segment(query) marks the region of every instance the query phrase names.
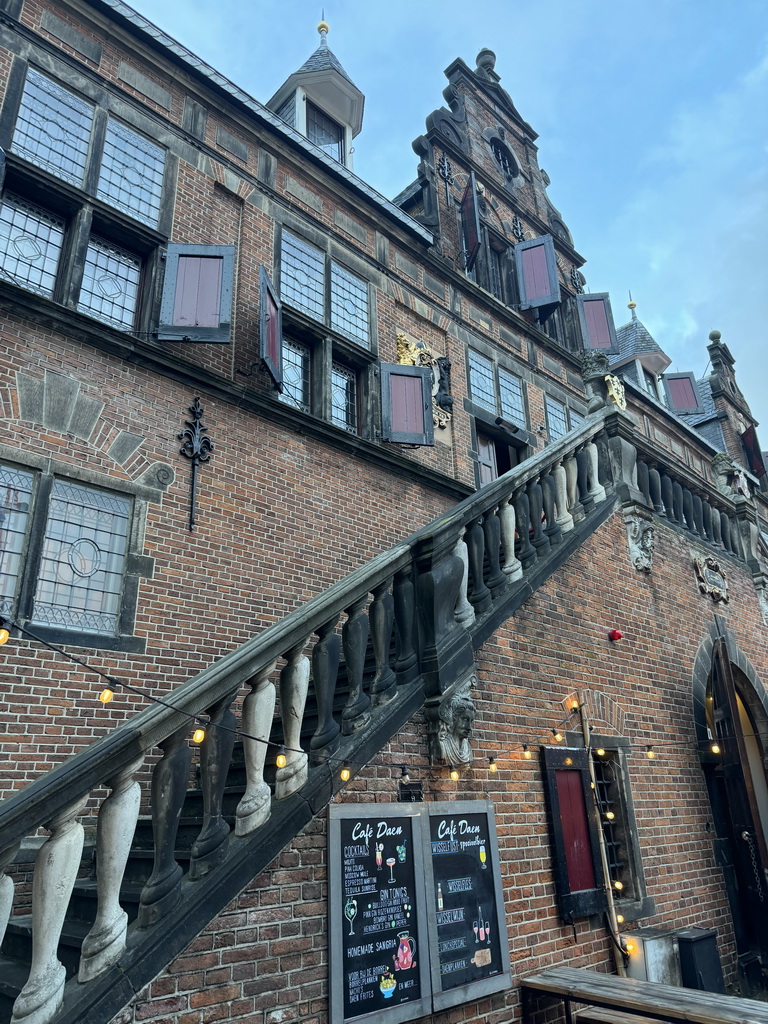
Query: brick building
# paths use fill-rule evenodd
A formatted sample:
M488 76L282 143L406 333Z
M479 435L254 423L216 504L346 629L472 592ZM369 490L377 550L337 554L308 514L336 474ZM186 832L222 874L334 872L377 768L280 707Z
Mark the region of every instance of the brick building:
M710 334L711 377L666 372L671 358L636 318L616 329L607 294L587 291L581 258L537 164L536 136L502 86L491 50L447 68L446 104L427 116L415 182L390 202L353 174L350 145L362 126L363 96L330 49L322 22L318 50L262 105L117 0L0 2L2 110L0 469L2 484L0 607L10 637L1 650L4 708L0 818L0 1021L337 1021L381 1013L394 1019L519 1021L519 980L555 964L606 971L633 969L633 930L714 929L726 987L745 996L764 992L768 942L761 908L768 892L766 485L755 422L735 380L733 356L717 332ZM376 910L359 904L338 864L344 829L360 807L360 822L396 818L412 843L347 846L380 870L414 864L403 898L379 934L384 957L347 942L347 923L371 930ZM477 874L497 902L466 911L457 878L440 885L428 810L450 805L486 830Z

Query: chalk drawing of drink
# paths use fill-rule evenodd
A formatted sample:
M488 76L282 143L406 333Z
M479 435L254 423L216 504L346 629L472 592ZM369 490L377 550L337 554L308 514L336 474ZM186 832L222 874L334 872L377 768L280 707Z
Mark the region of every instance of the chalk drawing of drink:
M396 857L390 857L386 859L386 864L390 869L390 883L394 884L395 880L393 876L393 868L396 862Z
M486 869L486 851L484 843L481 843L479 850L479 857L481 864L482 869Z
M381 870L382 866L383 854L383 844L376 843L375 852L375 859L377 870Z
M489 921L486 921L485 924L486 940L489 945L490 943L490 932Z
M475 937L475 943L477 944L479 940L478 939L478 921L474 919L473 924L473 929Z
M350 923L350 930L349 935L354 935L353 926L353 921L357 914L357 901L352 897L348 897L344 907L344 914Z

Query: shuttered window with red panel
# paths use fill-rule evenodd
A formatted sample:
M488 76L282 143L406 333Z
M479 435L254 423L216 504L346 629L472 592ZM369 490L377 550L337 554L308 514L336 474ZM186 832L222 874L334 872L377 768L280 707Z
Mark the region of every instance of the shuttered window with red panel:
M681 373L679 374L665 374L662 378L664 385L668 406L673 412L694 413L704 413L697 390L693 373Z
M260 354L278 390L282 392L284 383L283 368L282 304L263 265L260 269Z
M432 414L432 373L429 368L387 363L380 363L382 411L382 439L392 442L419 445L434 445L434 432Z
M607 352L618 352L618 347L610 302L608 293L597 293L577 295L577 305L584 348L588 350L593 349L601 350Z
M173 243L168 246L165 264L165 272L158 330L158 339L170 341L226 343L230 341L234 261L234 246L188 245Z
M517 278L521 309L537 308L540 323L546 320L560 302L560 290L553 239L550 235L546 235L518 243L514 246Z
M583 749L544 747L542 754L552 847L552 864L560 916L567 924L578 918L603 911L606 906L605 888L603 883L599 847L598 824L594 798L592 793L587 752Z

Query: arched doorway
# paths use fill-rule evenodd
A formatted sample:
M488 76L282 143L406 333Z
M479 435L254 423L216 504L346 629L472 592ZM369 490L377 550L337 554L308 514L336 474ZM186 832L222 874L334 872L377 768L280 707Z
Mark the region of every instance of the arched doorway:
M716 858L723 869L736 940L743 995L765 995L768 991L768 781L765 777L768 751L768 694L721 617L716 616L708 640L699 651L694 682L694 706L701 756L714 823Z

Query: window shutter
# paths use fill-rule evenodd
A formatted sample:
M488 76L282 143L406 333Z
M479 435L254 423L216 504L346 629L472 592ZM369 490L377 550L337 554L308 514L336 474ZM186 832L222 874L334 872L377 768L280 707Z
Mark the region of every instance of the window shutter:
M666 374L662 376L666 394L668 407L675 412L703 412L696 387L693 373L682 373L680 374Z
M594 294L581 294L576 296L580 325L585 349L599 349L607 351L614 351L618 349L610 302L608 293L596 293Z
M598 824L592 795L587 752L582 749L544 747L542 751L544 766L552 848L553 870L561 919L568 924L576 918L603 911L606 903L599 849Z
M263 265L260 269L260 354L279 392L283 391L282 334L282 304L275 291Z
M481 237L475 178L474 172L470 170L470 178L466 186L461 202L462 220L466 247L465 258L465 269L468 273L473 267L479 251Z
M521 309L535 308L539 309L539 318L542 322L560 302L560 289L553 240L549 234L537 238L521 242L514 246L517 276L519 288Z
M174 341L226 343L230 341L234 262L234 246L200 245L186 245L170 243L167 250L164 282L157 335L160 340Z
M750 425L745 432L741 434L741 438L750 471L759 478L766 474L766 468L764 458L760 448L754 425Z
M390 442L430 446L434 444L434 430L432 416L432 371L427 367L419 367L397 364L381 363L382 427L382 438Z

